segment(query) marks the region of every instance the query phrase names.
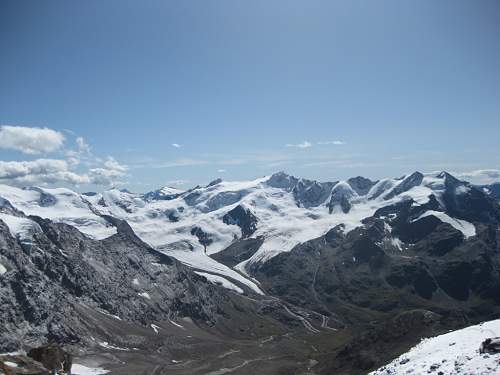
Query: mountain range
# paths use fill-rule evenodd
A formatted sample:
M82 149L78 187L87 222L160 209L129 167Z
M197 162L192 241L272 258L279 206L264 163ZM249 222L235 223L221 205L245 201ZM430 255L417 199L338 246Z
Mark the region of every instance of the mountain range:
M29 348L49 341L67 345L85 361L104 367L117 374L163 373L182 374L266 373L275 374L360 374L375 370L412 347L419 339L499 317L500 309L500 213L498 184L475 186L444 172L428 174L416 172L400 177L375 181L359 176L343 181L321 182L298 178L281 172L255 180L239 182L216 181L186 190L167 187L141 194L115 189L97 193L80 193L64 188L0 186L0 322L0 351L6 352Z

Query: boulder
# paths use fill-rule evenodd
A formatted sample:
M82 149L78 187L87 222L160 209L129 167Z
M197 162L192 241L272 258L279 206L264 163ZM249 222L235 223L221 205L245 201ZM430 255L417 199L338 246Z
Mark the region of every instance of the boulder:
M67 373L71 373L72 361L72 355L68 353L59 346L50 344L40 347L31 349L27 354L28 356L41 363L49 370L53 371L53 373L58 370L62 370Z

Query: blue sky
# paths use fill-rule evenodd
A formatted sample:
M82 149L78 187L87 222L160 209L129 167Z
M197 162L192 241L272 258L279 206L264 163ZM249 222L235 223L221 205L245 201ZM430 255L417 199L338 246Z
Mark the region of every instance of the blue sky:
M18 1L3 0L0 4L0 124L7 127L0 148L0 182L19 184L38 183L76 185L76 189L100 189L109 184L125 183L130 190L144 191L175 182L190 186L220 177L229 180L255 178L280 170L304 177L331 181L361 174L373 178L400 175L410 171L500 169L500 2L496 1L232 1ZM60 143L46 134L50 147L28 151L24 145L42 138L12 127L49 128L64 136Z

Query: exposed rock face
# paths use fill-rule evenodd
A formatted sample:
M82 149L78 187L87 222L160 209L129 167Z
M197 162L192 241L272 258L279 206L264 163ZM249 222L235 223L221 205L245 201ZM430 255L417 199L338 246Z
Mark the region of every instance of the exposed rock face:
M491 198L499 200L500 198L500 183L492 183L494 184L478 186L478 188L479 188L488 194Z
M31 349L27 354L28 356L32 358L38 362L42 363L44 367L51 371L62 370L67 373L71 373L72 363L72 355L63 350L60 346L56 345L47 345L40 347Z
M393 197L398 195L411 189L412 188L421 184L424 177L422 173L418 172L414 172L414 173L404 178L404 180L399 184L388 194L385 197L386 200L393 198Z
M434 199L420 206L409 200L377 211L373 217L365 219L364 225L345 234L340 227L333 229L324 236L297 246L292 252L279 254L256 269L254 275L260 282L265 291L279 296L295 304L312 309L335 318L345 324L367 322L378 317L398 313L415 307L448 314L459 309L474 318L489 319L500 312L500 255L497 234L498 222L496 218L499 212L497 204L482 194L481 200L474 203L483 208L482 212L488 213L469 216L480 230L475 237L465 238L463 233L432 215L416 220L424 211L437 207L438 202ZM471 192L468 197L459 197L451 207L465 207L468 199L474 199L475 193Z
M183 193L174 189L169 189L163 188L153 191L149 192L143 195L143 199L146 201L165 200L171 200L175 199L181 195Z
M193 235L197 237L200 244L206 248L206 247L210 245L213 241L208 233L204 232L202 228L196 226L192 228L191 233Z
M255 215L249 209L242 206L238 205L227 213L222 218L224 223L230 225L238 225L241 229L243 238L251 236L256 230L258 221Z
M216 179L212 181L208 184L207 185L206 187L209 187L214 186L221 183L223 180L219 178Z
M301 207L315 207L320 205L324 203L328 198L335 183L329 182L320 182L301 179L293 189L293 193L297 204Z
M446 173L442 173L445 177L445 192L443 195L443 200L447 210L452 216L473 222L484 222L489 223L500 222L500 217L498 213L498 205L496 205L494 199L485 195L485 193L478 188L474 187L467 183L458 180L454 177Z
M201 208L203 212L209 212L214 211L226 206L239 202L242 198L248 194L248 191L244 189L236 191L228 191L219 193L209 198L205 203L205 207Z
M330 200L328 204L329 212L332 213L335 207L339 206L343 213L348 213L351 208L351 203L350 201L356 194L349 184L344 182L340 182L336 184L332 191Z
M263 242L263 238L246 238L235 242L224 250L210 255L211 258L229 267L233 267L242 262L248 259L257 252Z
M365 178L361 176L356 176L358 177L351 178L347 180L347 182L356 193L361 196L367 194L370 189L374 186L376 182L374 182L369 179Z
M187 316L212 325L217 319L219 310L225 301L224 291L206 282L206 279L193 273L173 259L154 250L137 238L127 223L110 217L117 227L118 233L101 241L91 240L70 225L58 224L36 217L29 218L39 225L39 231L33 233L29 243L24 244L12 236L5 224L0 221L0 260L8 270L0 276L0 320L3 326L0 336L0 351L17 350L20 343L35 346L46 340L61 343L76 343L89 340L94 334L79 312L79 306L114 315L126 320L143 324L156 320L164 320L167 315L173 319L177 316Z
M299 179L293 176L291 176L283 172L279 172L274 174L270 177L270 178L266 183L267 185L275 188L279 188L284 189L290 191L296 186L299 180Z
M40 206L43 207L47 207L52 206L56 204L57 200L54 196L36 187L30 187L29 190L33 190L39 193L40 193L39 200Z
M299 207L315 207L324 203L328 198L335 183L336 182L320 182L304 179L300 179L282 172L279 172L272 175L266 183L269 186L292 192L296 202Z

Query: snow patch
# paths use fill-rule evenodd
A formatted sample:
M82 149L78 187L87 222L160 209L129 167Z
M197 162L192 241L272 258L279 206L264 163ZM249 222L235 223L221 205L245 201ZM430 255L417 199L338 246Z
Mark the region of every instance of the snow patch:
M471 188L464 185L460 185L455 189L455 193L458 195L466 194L466 193L470 192Z
M93 368L89 367L79 364L73 363L71 370L72 374L75 375L101 375L109 373L109 371L101 368Z
M6 267L0 263L0 275L2 275L6 273L7 271Z
M122 320L119 316L115 315L112 314L104 310L100 309L98 311L105 315L117 320Z
M144 292L140 293L138 293L138 295L149 300L151 299L150 295L148 294L150 293Z
M391 238L391 244L395 247L401 251L403 250L403 242L398 238Z
M185 329L184 326L181 325L175 322L170 319L169 318L169 322L173 325L179 328L184 329Z
M178 250L176 251L164 251L164 253L172 256L187 265L198 270L211 272L219 275L228 277L238 281L246 285L256 293L260 294L264 294L257 284L243 276L239 273L228 267L203 254L204 255L188 250Z
M225 278L224 277L211 274L203 272L195 271L196 274L203 276L212 283L218 285L222 286L227 289L235 291L243 295L244 291L236 285Z
M109 349L111 349L123 351L128 351L131 349L118 347L108 343L109 342L101 342L98 344L102 347Z
M456 229L462 232L466 238L468 238L476 235L476 231L475 226L471 223L464 220L456 219L451 217L444 212L429 210L424 213L417 218L413 222L417 221L424 217L431 216L431 215L436 217L443 222L447 223L451 225Z
M83 233L95 239L102 239L110 236L116 233L116 228L110 224L104 219L96 214L90 209L88 201L80 195L68 189L62 188L51 189L43 188L39 188L21 189L5 185L0 185L0 196L8 200L14 207L28 215L34 215L49 219L55 222L65 223L74 226ZM43 203L43 197L48 197L51 199L50 204Z
M158 334L160 327L154 324L152 324L150 325L152 329L153 329L156 334Z
M30 237L30 233L32 233L35 231L41 231L41 229L37 223L29 219L15 216L3 213L0 213L0 218L8 227L11 234L14 238L24 239L28 239Z

